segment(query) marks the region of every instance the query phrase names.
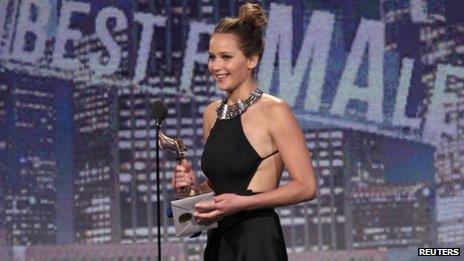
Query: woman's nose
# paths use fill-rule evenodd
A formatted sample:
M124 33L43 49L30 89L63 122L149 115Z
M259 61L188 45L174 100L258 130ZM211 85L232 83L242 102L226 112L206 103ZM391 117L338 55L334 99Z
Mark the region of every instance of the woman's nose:
M222 68L222 64L218 61L217 60L213 61L210 61L210 67L212 71L218 71Z

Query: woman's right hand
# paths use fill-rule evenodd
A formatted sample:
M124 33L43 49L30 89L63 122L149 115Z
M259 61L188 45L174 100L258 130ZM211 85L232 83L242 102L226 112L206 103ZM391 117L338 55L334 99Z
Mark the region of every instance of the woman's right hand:
M192 189L195 185L195 174L192 169L191 165L188 160L184 159L183 159L180 164L176 164L175 170L172 181L172 185L174 190L179 194L181 194L184 188L187 187L192 187Z

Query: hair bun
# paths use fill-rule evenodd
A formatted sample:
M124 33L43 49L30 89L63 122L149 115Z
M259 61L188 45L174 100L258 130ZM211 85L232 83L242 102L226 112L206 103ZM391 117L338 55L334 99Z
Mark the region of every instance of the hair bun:
M250 24L256 27L263 27L266 25L267 21L264 11L261 7L260 5L256 4L246 3L240 7L239 14L239 20L245 23Z

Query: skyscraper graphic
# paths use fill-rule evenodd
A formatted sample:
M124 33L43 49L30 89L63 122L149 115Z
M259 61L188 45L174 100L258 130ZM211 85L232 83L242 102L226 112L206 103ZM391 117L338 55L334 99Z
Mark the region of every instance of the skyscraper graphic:
M347 175L350 179L347 183L347 212L350 213L348 221L350 227L347 233L348 249L369 249L367 248L430 246L431 242L432 214L431 205L431 191L426 183L420 182L409 184L387 184L384 174L385 168L382 157L382 137L378 135L347 131L345 147L347 163Z
M464 201L463 175L464 167L463 168L464 157L462 153L464 147L464 143L462 139L456 140L448 140L441 143L435 154L435 161L437 189L437 199L436 203L437 209L437 221L438 225L437 238L438 244L444 246L462 246L464 243L463 232L464 234L464 212L462 204Z
M320 251L350 249L363 249L389 247L426 246L431 244L432 215L431 206L431 192L428 185L420 182L408 185L388 184L385 179L385 169L382 144L384 136L349 130L337 129L316 129L305 131L307 146L311 152L312 160L318 183L318 194L315 200L292 206L279 208L279 212L288 250L295 253L309 251ZM284 172L282 183L288 182L288 173Z
M54 146L55 142L56 116L54 85L49 84L46 78L20 76L8 71L8 78L4 72L2 79L2 97L8 97L2 101L6 103L6 132L2 131L2 135L6 133L8 153L6 157L6 167L3 189L6 234L7 242L16 245L50 244L56 242L56 203L55 186L57 162Z
M436 170L435 179L437 186L436 196L437 244L447 246L462 246L464 242L464 208L463 204L464 200L463 173L464 160L463 147L463 101L464 79L454 76L449 76L446 82L445 92L456 95L457 102L445 100L441 105L445 110L446 123L456 126L457 136L442 135L441 143L436 146L434 166ZM464 26L456 14L456 10L450 1L444 1L441 6L442 13L428 23L421 26L421 37L422 61L424 68L422 80L429 90L426 104L429 105L432 95L432 90L436 88L435 83L438 63L455 66L462 66L464 55Z
M366 133L340 129L316 129L305 131L305 135L307 146L311 153L313 166L316 174L318 186L318 194L315 200L299 204L295 206L284 207L279 209L287 246L291 252L340 250L352 248L352 230L354 221L351 202L348 200L352 182L363 181L363 186L368 187L373 184L383 184L384 167L380 157L381 152L376 144L380 141L380 136L372 137ZM361 137L371 137L366 144L358 140ZM288 173L284 172L283 183L288 182Z
M414 246L423 247L431 246L432 242L432 214L429 202L430 194L430 190L424 182L412 185L386 185L352 189L350 196L352 219L352 248L357 249L414 247Z
M436 171L435 180L437 184L437 221L438 225L437 238L439 245L450 246L460 246L464 245L464 207L462 203L464 202L464 186L462 185L464 180L464 116L464 79L455 77L452 77L448 84L447 89L458 97L457 102L447 101L444 105L449 110L446 114L449 123L455 126L457 130L457 136L453 137L445 136L436 148L435 155L435 167Z
M73 99L74 105L75 136L74 165L76 171L74 179L74 237L76 242L85 243L119 241L119 203L117 165L117 133L116 129L117 109L117 88L114 82L119 74L112 78L103 78L100 83L89 67L89 56L91 52L104 51L103 47L95 35L87 35L81 40L77 47L77 56L83 64L76 74ZM127 31L115 33L118 44L127 43Z
M8 88L6 84L0 82L0 188L2 188L0 191L0 230L2 230L2 239L5 240L5 200L5 192L4 188L6 188L7 154L8 135L7 134L8 129L7 126L7 112L8 92Z

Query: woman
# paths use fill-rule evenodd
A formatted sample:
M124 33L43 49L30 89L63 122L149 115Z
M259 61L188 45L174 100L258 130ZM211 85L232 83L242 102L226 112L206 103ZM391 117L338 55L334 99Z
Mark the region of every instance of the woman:
M258 88L254 73L264 51L264 43L262 35L266 20L263 10L259 5L248 3L240 7L239 18L224 18L217 25L210 39L208 67L219 88L226 92L227 96L224 100L211 103L204 111L203 122L204 137L206 141L202 159L202 169L207 178L200 186L202 193L214 191L216 195L214 201L196 203L194 216L198 222L209 222L218 221L219 227L208 232L208 241L205 251L205 260L287 260L285 244L278 217L273 208L311 200L316 196L316 183L309 153L306 147L304 136L289 106L281 100L268 94L264 94ZM189 163L185 160L176 167L173 182L174 189L180 193L185 186L195 186L195 176ZM291 182L278 187L284 164L290 174Z

